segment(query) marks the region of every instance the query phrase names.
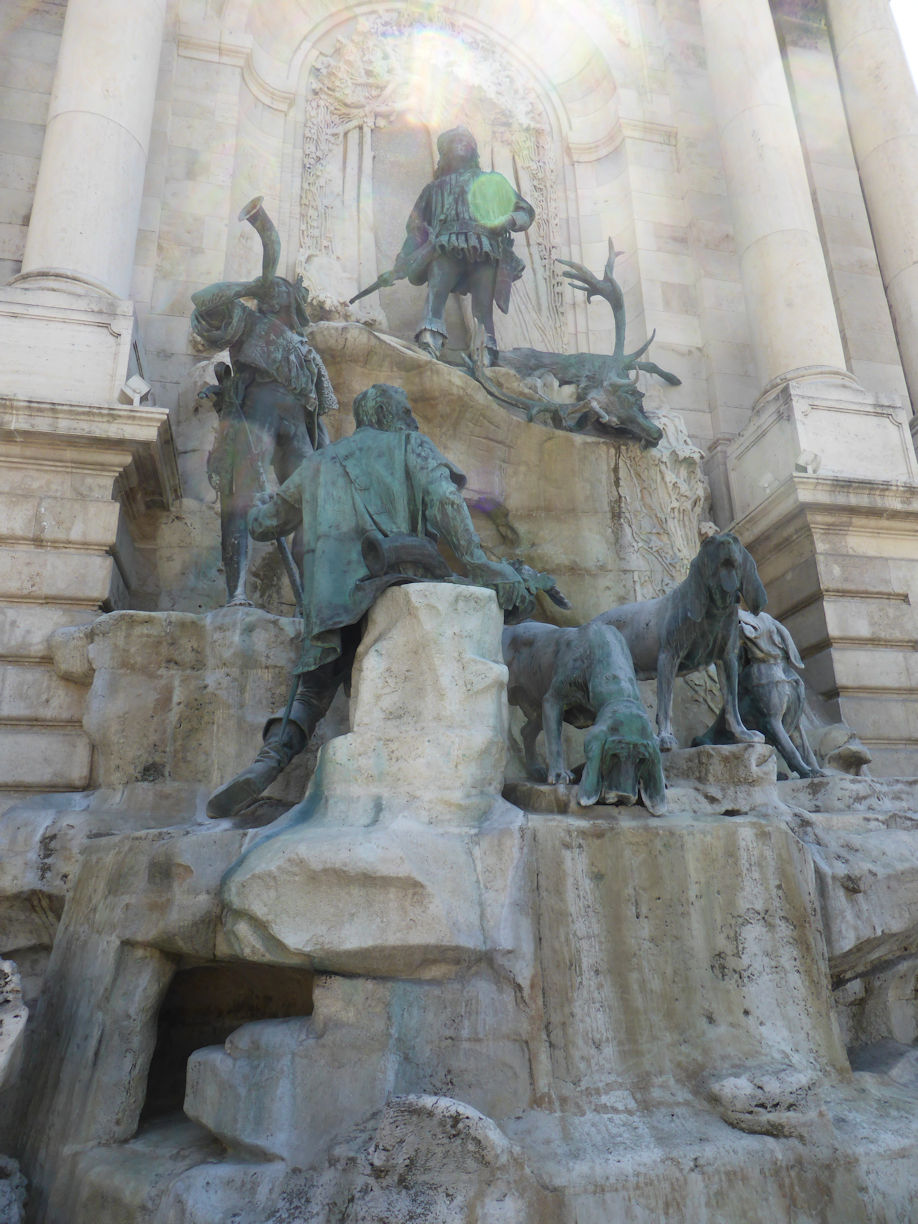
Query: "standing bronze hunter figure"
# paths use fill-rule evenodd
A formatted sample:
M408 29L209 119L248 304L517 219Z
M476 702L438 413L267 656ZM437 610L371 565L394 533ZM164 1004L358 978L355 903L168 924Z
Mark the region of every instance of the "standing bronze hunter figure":
M238 219L248 221L260 236L263 248L262 275L249 282L217 282L193 294L192 330L213 350L229 349L233 368L217 363L218 386L208 389L220 418L216 444L208 459L208 476L220 496L223 559L229 603L247 605L246 582L250 545L246 519L258 493L266 489L266 466L270 462L281 484L291 475L306 456L329 442L322 417L338 405L323 361L305 338L307 295L298 279L295 284L275 274L281 253L278 232L262 206L262 197L257 197L244 207ZM284 564L293 581L297 573L287 554ZM244 304L245 297L256 302L255 308Z
M529 229L536 213L502 174L481 170L476 140L468 129L461 125L440 135L436 143L439 157L433 180L422 190L407 221L405 241L393 269L354 297L352 301L406 277L414 285L428 284L426 311L415 341L437 357L447 338L444 312L450 293L470 294L473 318L483 328L488 361L494 363L498 353L493 314L494 304L507 314L512 284L521 277L526 265L514 252L511 232Z

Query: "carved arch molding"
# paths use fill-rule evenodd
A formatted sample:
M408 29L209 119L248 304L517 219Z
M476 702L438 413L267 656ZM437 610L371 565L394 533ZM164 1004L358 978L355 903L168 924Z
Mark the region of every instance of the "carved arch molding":
M422 45L429 59L431 45L440 81L459 81L488 102L492 161L536 208L536 222L523 238L527 250L517 246L531 268L515 290L509 321L510 342L562 352L564 346L564 283L555 261L560 253L560 173L547 112L533 81L493 42L449 16L439 16L433 21L408 6L356 21L347 34L339 38L332 54L319 54L311 72L305 118L304 155L298 270L303 271L311 257L331 257L364 285L381 272L365 233L373 228L371 183L361 182L354 165L372 166L372 133L390 124L415 118L416 84L410 66L417 63L417 40L429 40ZM430 44L431 30L440 36Z

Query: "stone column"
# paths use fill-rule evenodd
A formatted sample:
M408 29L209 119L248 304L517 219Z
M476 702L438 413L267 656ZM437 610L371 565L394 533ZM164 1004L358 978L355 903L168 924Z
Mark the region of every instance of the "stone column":
M181 492L167 409L149 403L130 289L167 0L69 0L21 274L0 290L0 640L0 686L5 698L0 737L0 800L31 791L80 789L88 783L89 749L80 724L86 691L53 672L49 632L94 618L98 610L130 602L133 522L146 508L168 506Z
M39 280L73 292L100 291L125 299L129 293L153 111L166 0L135 0L127 7L119 0L69 0L22 268L17 283Z
M768 0L701 0L708 67L720 132L723 159L759 376L765 386L793 371L817 365L844 372L845 360L822 247L817 229L800 142Z
M825 0L851 138L912 403L918 405L918 158L918 97L888 0Z

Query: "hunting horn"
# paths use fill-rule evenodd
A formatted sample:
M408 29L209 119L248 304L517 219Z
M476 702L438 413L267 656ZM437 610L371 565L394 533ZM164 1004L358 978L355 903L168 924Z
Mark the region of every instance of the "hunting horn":
M280 239L275 226L263 207L263 196L256 196L243 207L238 216L239 221L248 221L257 232L262 242L263 252L262 278L266 283L271 281L276 274L280 256Z

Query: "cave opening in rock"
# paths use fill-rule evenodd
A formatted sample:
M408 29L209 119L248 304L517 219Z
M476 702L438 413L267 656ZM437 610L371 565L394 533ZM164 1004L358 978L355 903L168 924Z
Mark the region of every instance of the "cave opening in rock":
M308 1015L312 1013L314 976L309 970L243 963L228 962L180 969L174 975L159 1011L156 1042L148 1073L146 1095L139 1124L182 1110L184 1100L186 1067L191 1052L206 1046L222 1044L231 1033L247 1022Z

